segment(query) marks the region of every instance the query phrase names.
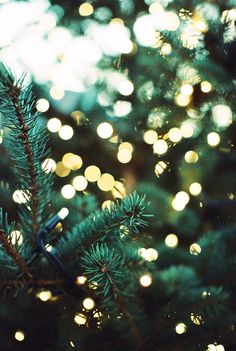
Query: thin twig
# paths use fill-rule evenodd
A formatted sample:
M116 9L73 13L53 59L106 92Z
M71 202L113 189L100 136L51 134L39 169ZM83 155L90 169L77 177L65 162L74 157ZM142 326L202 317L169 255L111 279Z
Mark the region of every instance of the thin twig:
M7 236L4 231L0 229L0 239L5 250L13 259L19 268L20 270L24 275L25 279L27 279L27 280L32 278L29 268L24 260L21 255L20 255L12 244Z

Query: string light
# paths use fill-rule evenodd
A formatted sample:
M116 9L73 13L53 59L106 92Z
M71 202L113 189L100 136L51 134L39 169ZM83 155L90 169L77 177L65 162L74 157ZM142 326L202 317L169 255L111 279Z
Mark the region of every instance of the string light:
M110 200L107 200L102 203L102 207L103 209L107 208L110 209L111 207L114 203L114 202Z
M58 118L54 117L50 119L49 119L47 123L47 127L50 132L54 133L59 132L60 129L62 124L61 125L61 121Z
M149 6L149 10L150 14L155 15L157 12L162 11L163 11L163 6L158 2L154 2Z
M68 125L64 125L64 127L63 125L59 131L59 137L64 140L68 140L72 138L74 134L73 128L72 127Z
M16 331L14 336L16 340L21 342L22 341L25 339L25 335L23 331L19 330L17 331Z
M194 132L194 125L192 121L187 120L185 121L181 124L181 125L180 129L183 137L185 138L189 138L193 136Z
M122 142L119 146L118 150L120 151L123 150L127 150L131 153L133 152L133 148L134 149L132 144L128 142Z
M48 110L50 106L48 100L47 100L43 98L38 100L37 100L36 104L36 108L39 112L43 113L47 111Z
M10 236L12 245L16 245L17 244L18 246L22 245L23 241L23 236L20 231L16 230L15 230L11 232Z
M87 320L87 319L85 315L81 313L76 313L78 314L75 314L74 318L74 322L79 325L85 325Z
M165 242L166 246L167 246L171 248L175 248L178 244L178 238L176 234L168 234L165 239Z
M132 153L127 149L121 149L117 154L117 158L119 162L124 163L129 163L131 161L132 157Z
M97 134L98 134L100 138L105 139L107 139L111 137L113 133L113 128L111 124L107 122L102 122L104 123L99 124L97 128Z
M190 84L183 84L180 89L181 93L184 95L188 96L192 95L193 91L193 86Z
M191 321L196 325L201 325L203 322L202 316L200 315L194 314L196 313L191 313Z
M175 328L176 332L176 333L180 335L185 333L187 331L187 327L186 324L185 324L181 322L182 323L178 323Z
M98 179L97 183L99 188L103 191L111 191L115 184L115 180L113 176L112 175L108 173L103 173L99 179Z
M84 276L78 276L76 279L76 284L80 285L84 285L87 280L88 279Z
M145 259L145 260L150 262L155 261L157 260L158 256L158 251L153 248L147 248L149 249L142 248L140 252L141 257Z
M126 191L124 183L119 181L115 181L114 187L113 187L111 191L114 198L118 198L123 199L126 195Z
M178 94L175 99L176 104L182 107L184 107L188 105L190 103L190 99L189 95L179 94Z
M155 143L156 142L158 138L158 133L157 135L156 131L152 130L149 130L145 132L143 136L143 138L145 142L145 143L150 144L150 145Z
M62 161L64 165L64 166L72 170L77 170L81 168L83 164L82 158L78 155L76 155L72 153L67 153L63 156Z
M90 310L94 308L95 304L94 300L90 298L85 298L83 302L83 305L85 309Z
M90 165L92 166L88 166L85 170L84 174L86 178L89 182L95 182L99 179L101 175L101 171L100 171L99 167L98 167L94 165Z
M62 196L66 199L70 199L74 197L76 193L75 189L72 185L68 184L67 184L63 186L61 190L61 192Z
M155 173L158 178L164 171L165 171L167 167L167 163L163 161L158 162L155 166Z
M227 128L231 123L232 125L233 117L232 111L231 109L228 105L224 105L220 104L221 105L217 105L212 108L212 118L215 124L220 128Z
M20 190L16 190L16 192L15 190L12 197L14 202L19 204L26 203L30 199L28 194L24 191Z
M145 287L149 287L152 283L152 279L151 275L147 274L143 275L142 275L139 280L141 286Z
M189 188L190 194L194 196L198 196L201 192L202 191L202 187L200 183L196 182L195 182L191 184Z
M161 155L166 153L168 149L168 145L166 141L162 139L160 139L156 141L153 145L153 152L157 154Z
M170 44L168 43L163 43L163 45L161 47L160 53L163 55L170 55L172 51L172 48Z
M215 132L212 132L208 134L207 137L207 141L209 145L213 147L217 146L220 142L220 138L219 134Z
M84 176L80 175L78 176L77 176L73 179L72 183L74 188L78 191L83 191L87 188L88 182L86 178Z

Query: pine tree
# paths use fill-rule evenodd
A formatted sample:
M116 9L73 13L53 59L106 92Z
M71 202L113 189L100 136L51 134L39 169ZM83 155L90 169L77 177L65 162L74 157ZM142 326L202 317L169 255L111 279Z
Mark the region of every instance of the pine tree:
M72 93L65 87L65 96L57 100L51 92L55 85L50 75L45 85L32 70L33 86L27 86L22 78L18 80L3 64L0 70L0 111L4 130L1 163L1 202L3 209L0 216L2 306L0 310L3 346L7 350L103 350L206 351L230 351L236 349L235 290L235 116L235 1L169 1L93 1L83 4L52 0L47 13L57 16L57 26L70 32L81 46L79 51L75 44L73 53L77 60L82 55L83 39L97 44L97 35L103 30L104 37L99 43L103 49L95 70L84 79L85 92ZM82 189L76 185L75 176L85 174L89 165L96 165L105 173L114 176L113 186L106 191L99 187L98 177ZM47 122L48 131L55 115L61 124L73 127L74 137L64 143L57 133L49 133L49 142L45 127ZM39 99L42 95L50 101L50 108L42 117L33 106L33 89ZM101 138L96 128L106 122L112 133L107 137ZM76 196L62 197L63 189L71 189L71 183L77 191ZM68 59L66 49L57 56L58 66ZM50 170L50 157L57 160L55 175ZM54 29L49 29L44 36L51 43ZM13 192L17 205L10 200ZM75 64L74 75L80 77ZM112 49L108 50L106 45L109 40ZM129 29L130 37L123 35ZM72 164L76 159L80 166ZM88 62L94 58L87 55Z

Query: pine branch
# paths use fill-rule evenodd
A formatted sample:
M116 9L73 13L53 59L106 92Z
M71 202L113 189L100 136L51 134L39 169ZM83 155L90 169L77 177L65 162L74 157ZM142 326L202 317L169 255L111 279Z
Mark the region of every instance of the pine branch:
M62 286L65 284L64 280L48 280L38 279L40 280L33 279L29 279L25 280L21 279L15 279L10 280L0 280L0 286L3 287L11 287L15 288L20 287L33 287L31 288L38 287L42 287L40 288L47 287L53 287Z
M16 264L19 267L21 274L22 272L25 278L26 279L31 279L32 276L30 272L29 268L24 260L19 254L11 243L4 231L0 229L0 240L2 244L3 247L9 256L11 256Z
M2 64L0 67L0 112L4 116L3 125L11 130L4 140L7 144L8 152L13 162L19 189L25 198L25 203L20 205L20 216L22 228L29 241L35 243L37 235L41 225L45 219L45 211L51 198L51 190L53 181L51 173L46 174L42 169L42 162L49 156L49 151L46 147L47 141L47 136L44 129L37 123L39 115L33 108L34 104L32 91L31 88L24 85L24 77L17 81L11 73Z

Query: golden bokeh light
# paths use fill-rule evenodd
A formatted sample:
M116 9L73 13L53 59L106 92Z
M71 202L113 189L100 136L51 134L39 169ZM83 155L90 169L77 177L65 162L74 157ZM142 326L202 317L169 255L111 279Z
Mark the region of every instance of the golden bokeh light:
M126 196L126 191L124 183L119 181L115 181L114 187L113 187L111 191L113 196L115 199L118 198L122 199L123 198Z
M58 134L59 134L59 137L63 140L68 140L72 138L74 134L74 131L72 127L68 125L65 125L61 127Z
M63 157L62 159L63 165L69 169L73 170L77 170L81 168L83 164L82 158L78 155L76 155L72 153L66 153Z
M59 132L60 129L62 125L61 121L58 118L54 117L52 118L50 118L47 123L47 127L50 132L54 133Z
M47 290L43 291L42 291L38 293L37 293L36 297L40 299L41 301L45 302L49 300L52 296L52 295L51 291Z
M84 314L80 313L76 313L74 317L74 322L79 325L85 325L87 320L86 316Z
M59 87L53 86L52 88L51 86L50 93L51 97L55 100L60 100L64 97L65 93L63 89Z
M146 275L142 275L139 280L141 286L145 287L149 287L152 283L152 278L150 274L144 274Z
M178 238L176 234L168 234L165 239L165 242L166 246L167 246L171 248L175 248L178 244Z
M76 279L76 284L81 285L85 284L85 283L87 280L88 279L84 276L78 276Z
M126 150L130 152L131 153L132 153L134 149L132 144L128 142L122 142L119 146L118 150L120 151L122 150Z
M189 95L185 95L181 93L182 94L178 94L175 99L176 104L182 107L186 107L190 102L190 97Z
M186 152L184 157L186 162L189 163L196 163L198 161L199 157L197 153L198 152L196 152L192 150Z
M118 89L119 93L124 96L128 96L132 94L134 90L134 86L132 82L127 80L128 81L124 80L126 81L123 81L119 84Z
M108 208L109 210L111 207L114 203L114 201L108 200L107 200L103 202L102 205L102 209Z
M90 165L92 166L88 166L85 170L84 174L86 178L89 182L95 182L99 179L101 175L101 171L100 171L99 167L98 167L94 165Z
M201 252L201 248L199 244L195 243L194 243L190 245L190 249L189 250L192 255L196 255L196 256L200 254Z
M89 2L86 2L82 3L79 7L79 13L80 15L85 17L88 16L92 15L94 11L94 9L92 5L93 4L87 3Z
M85 309L90 310L94 308L95 304L94 300L93 299L88 297L89 298L85 298L83 301L83 305Z
M209 145L209 146L213 147L217 146L220 142L220 137L218 133L214 132L210 132L207 136L207 141Z
M157 154L161 155L166 153L168 149L168 145L166 141L162 139L160 139L156 141L153 145L153 151L156 155Z
M194 196L198 196L201 192L202 191L202 187L200 183L196 182L192 183L189 187L189 190L190 194Z
M202 92L207 93L209 93L212 89L212 85L211 83L207 81L203 81L202 83L201 81L200 87Z
M42 164L42 168L45 173L51 173L55 171L56 167L56 163L53 159L49 158L47 159L45 159Z
M63 186L61 190L61 192L62 196L66 199L70 199L74 197L76 193L75 189L71 184L67 184Z
M168 136L171 141L176 143L180 141L182 138L182 133L180 129L175 127L173 128L171 128L168 133Z
M157 141L158 137L158 135L156 131L152 130L149 130L145 132L143 136L143 138L145 142L146 143L151 145L155 143Z
M190 84L186 84L188 83L184 84L183 84L180 89L180 90L182 94L188 96L192 95L192 94L194 90L192 85Z
M22 233L18 230L13 230L15 231L12 231L10 235L11 243L12 245L16 245L17 244L18 246L22 245L23 241L23 237Z
M108 173L103 173L105 174L102 174L100 178L99 178L97 182L99 189L101 189L103 191L111 191L115 184L115 180L113 176L112 175Z
M117 158L120 163L129 163L131 161L132 157L132 153L127 149L121 149L117 154Z
M22 341L25 339L25 335L23 331L22 330L18 330L16 331L14 336L16 340L21 342Z
M182 334L186 332L187 331L187 327L186 324L185 324L181 322L182 323L178 323L175 328L177 334Z
M50 105L48 101L49 100L47 100L43 98L42 98L38 100L37 100L36 104L36 108L39 112L43 113L47 111L49 109Z
M61 161L57 163L56 166L55 172L57 175L57 176L61 177L65 177L69 175L70 173L70 169L69 169L65 166L63 162L61 162Z
M83 191L87 188L88 182L86 178L84 176L80 175L78 176L77 176L73 179L72 183L74 188L78 191Z
M167 167L167 163L163 161L158 162L155 166L155 173L158 178L164 171L165 171Z
M111 124L107 122L102 122L104 123L100 123L97 128L97 133L99 137L103 139L107 139L111 137L113 133L113 128Z

